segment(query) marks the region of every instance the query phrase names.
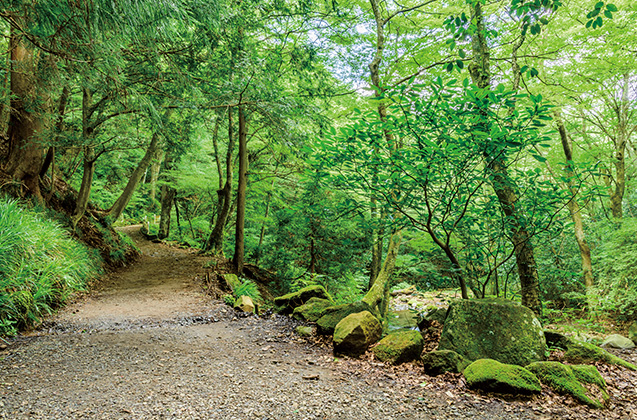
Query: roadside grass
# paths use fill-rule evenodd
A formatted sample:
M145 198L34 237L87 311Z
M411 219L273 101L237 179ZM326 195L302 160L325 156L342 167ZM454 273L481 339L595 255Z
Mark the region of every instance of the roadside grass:
M73 292L85 289L90 281L101 275L101 261L97 253L75 240L57 223L51 220L44 214L24 207L14 200L0 197L0 336L14 335L20 330L37 325L43 316L50 313L65 302Z

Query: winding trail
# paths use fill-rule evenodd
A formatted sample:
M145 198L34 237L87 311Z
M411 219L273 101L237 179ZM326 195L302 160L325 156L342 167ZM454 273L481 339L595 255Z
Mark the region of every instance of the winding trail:
M535 401L504 401L466 393L460 385L446 389L431 386L431 379L420 375L416 366L411 367L413 374L397 372L368 361L335 360L328 348L305 341L292 333L296 323L285 317L240 317L230 308L203 295L195 278L205 260L190 251L145 241L134 227L126 229L143 251L143 256L137 263L108 276L90 296L67 307L34 332L17 338L7 351L0 353L0 418L7 419L381 419L536 419L571 418L566 411L544 409Z

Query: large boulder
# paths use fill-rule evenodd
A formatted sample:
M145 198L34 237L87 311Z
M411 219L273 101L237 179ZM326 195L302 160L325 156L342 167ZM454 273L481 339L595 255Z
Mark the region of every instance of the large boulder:
M470 363L456 352L449 350L437 350L435 351L429 352L422 355L422 360L425 373L431 376L436 376L447 372L456 373L462 372Z
M484 299L480 300L458 300L451 304L446 318L439 345L439 350L453 350L470 360L487 359L493 359L504 363L524 366L536 361L541 361L545 358L546 344L541 324L531 310L518 304L500 299Z
M255 313L256 309L256 306L250 297L243 295L236 299L234 306L234 308L244 312Z
M541 384L537 377L532 373L521 366L501 363L495 360L489 359L481 359L472 363L465 369L463 373L467 381L468 388L479 389L491 392L518 394L532 394L541 392Z
M317 321L317 330L319 334L326 335L332 335L337 324L346 317L351 314L366 311L372 312L371 308L365 302L360 301L351 303L333 306L326 309L321 317Z
M333 340L335 353L353 356L358 356L366 352L370 345L375 343L380 339L382 332L382 327L377 318L368 311L351 314L347 316L338 323L335 328Z
M273 302L279 313L286 314L292 313L295 308L304 304L314 297L325 299L331 301L332 299L322 285L313 285L301 289L296 292L291 293L275 298Z
M422 352L424 345L424 341L420 332L413 330L401 330L389 334L382 339L372 350L374 354L379 360L393 364L399 364L417 360Z
M637 321L636 321L632 323L628 330L628 338L631 339L637 346Z
M605 339L599 347L607 347L621 349L631 349L635 347L633 341L628 338L618 334L612 334Z
M606 383L597 370L595 366L583 365L575 365L571 366L553 361L548 361L544 362L534 362L525 368L536 375L542 383L550 387L560 394L570 395L582 402L592 407L601 408L609 397L606 387ZM596 395L600 395L602 399L596 399ZM595 387L597 392L592 392Z
M293 318L304 321L316 322L324 313L327 308L332 306L335 304L330 300L316 297L312 297L304 304L295 308L293 312Z

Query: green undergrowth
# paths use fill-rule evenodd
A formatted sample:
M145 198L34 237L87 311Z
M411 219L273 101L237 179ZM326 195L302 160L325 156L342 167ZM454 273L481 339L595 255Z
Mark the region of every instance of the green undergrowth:
M14 335L20 330L36 325L44 315L51 313L55 308L63 304L73 292L85 289L90 281L101 275L101 260L98 254L72 238L58 223L53 221L43 213L23 207L16 201L0 197L0 335Z

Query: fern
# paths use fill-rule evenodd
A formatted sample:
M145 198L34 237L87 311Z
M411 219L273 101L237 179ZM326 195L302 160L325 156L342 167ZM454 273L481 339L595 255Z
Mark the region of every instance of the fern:
M246 296L251 298L255 302L261 301L261 296L257 286L253 281L247 279L243 279L240 285L236 288L234 292L237 298L241 296Z

